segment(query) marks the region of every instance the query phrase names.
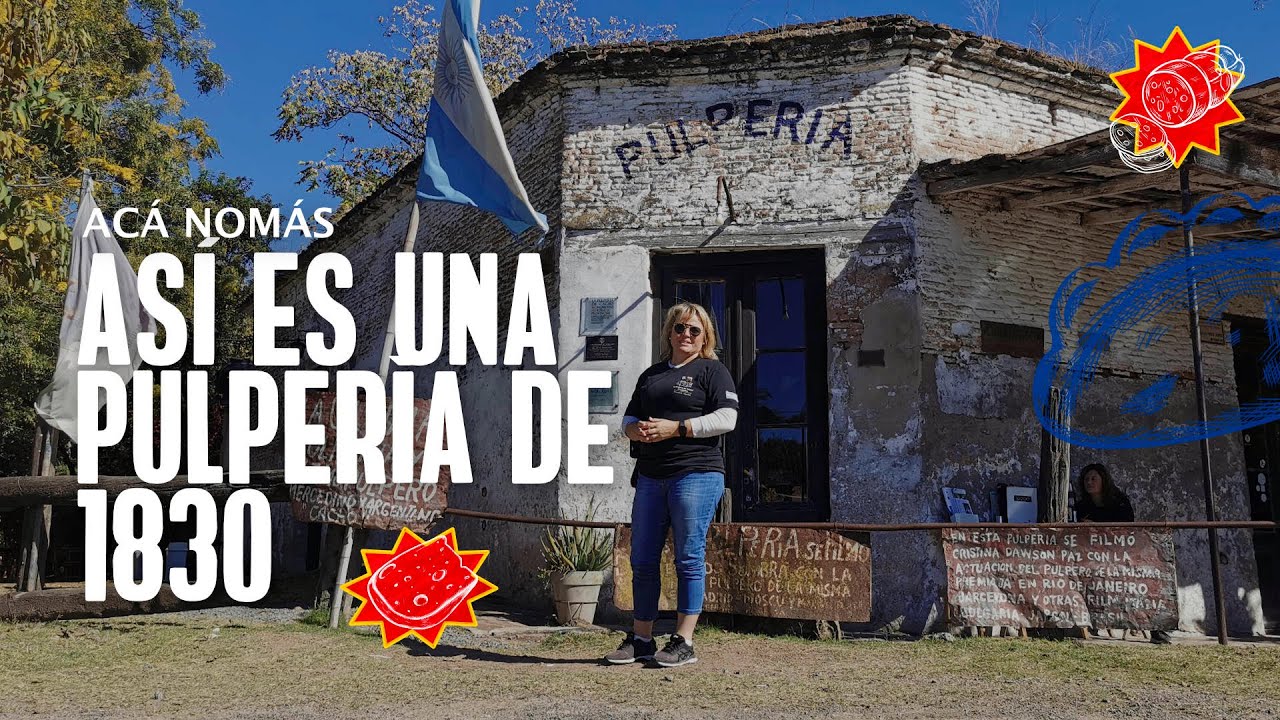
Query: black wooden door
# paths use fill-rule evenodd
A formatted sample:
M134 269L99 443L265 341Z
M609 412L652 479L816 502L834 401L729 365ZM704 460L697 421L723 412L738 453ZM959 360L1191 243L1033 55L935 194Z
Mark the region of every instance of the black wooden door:
M675 303L688 300L708 308L720 337L719 357L732 372L738 388L741 408L737 428L726 439L726 484L732 491L734 521L817 521L829 519L828 440L826 353L825 272L821 249L781 252L747 252L662 256L654 258L664 314Z

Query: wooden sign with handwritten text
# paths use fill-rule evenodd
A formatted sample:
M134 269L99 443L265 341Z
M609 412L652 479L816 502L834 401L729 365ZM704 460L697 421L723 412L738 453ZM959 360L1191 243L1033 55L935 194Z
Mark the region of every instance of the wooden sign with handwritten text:
M948 578L948 602L951 622L958 625L1044 627L1088 627L1157 630L1171 630L1177 626L1177 593L1172 532L1168 530L1117 528L1083 525L1078 529L1059 530L1022 528L942 531Z
M703 611L763 617L856 622L869 621L871 593L870 543L866 533L843 534L829 531L732 524L712 524L708 538L706 556L706 587ZM615 605L626 612L633 609L630 562L631 530L620 525L616 531L614 551ZM675 610L677 589L672 544L669 538L661 558L662 587L658 609Z
M442 468L437 483L392 483L392 420L388 414L386 435L382 444L386 483L366 484L362 474L355 484L290 485L290 494L294 516L301 522L322 522L361 528L395 530L405 527L423 531L436 520L447 506L448 467ZM308 446L306 458L309 465L333 466L336 446L335 395L330 392L318 392L307 395L307 423L325 426L325 444ZM415 398L413 448L414 452L413 475L418 478L421 471L430 401ZM358 432L364 434L362 401L358 413Z

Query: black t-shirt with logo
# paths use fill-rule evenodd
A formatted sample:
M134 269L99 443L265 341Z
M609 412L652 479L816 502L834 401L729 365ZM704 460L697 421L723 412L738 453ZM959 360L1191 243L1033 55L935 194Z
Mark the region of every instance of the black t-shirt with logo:
M703 416L723 408L737 409L739 405L733 378L725 365L715 359L697 358L680 367L673 367L665 360L647 369L639 378L625 414L644 420L651 418L680 421ZM638 473L653 478L668 478L701 471L724 472L723 456L720 447L721 436L697 437L677 437L654 443L631 442L631 455L637 459Z

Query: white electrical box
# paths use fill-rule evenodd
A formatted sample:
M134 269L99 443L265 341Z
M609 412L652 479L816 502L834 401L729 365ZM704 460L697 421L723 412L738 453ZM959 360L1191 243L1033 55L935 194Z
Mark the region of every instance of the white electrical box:
M1007 513L1006 522L1013 523L1033 523L1037 521L1038 514L1037 488L1021 487L1006 487L1006 499Z

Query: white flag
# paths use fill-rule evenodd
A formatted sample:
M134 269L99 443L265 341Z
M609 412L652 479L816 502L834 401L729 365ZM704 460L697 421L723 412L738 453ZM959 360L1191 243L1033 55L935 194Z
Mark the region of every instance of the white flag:
M137 276L120 247L109 232L99 228L89 229L91 214L97 207L92 195L92 180L85 181L73 231L71 260L60 332L57 364L52 381L41 393L35 403L36 413L52 427L61 431L74 442L77 438L77 379L79 370L110 370L119 374L127 384L141 363L136 338L140 331L155 332L155 321L140 304L137 287ZM93 259L96 253L108 253L114 256L125 326L130 352L129 365L110 365L106 349L100 349L94 365L81 365L78 360L80 344L85 322L85 308L90 270ZM91 318L90 321L100 326L102 318ZM98 407L104 402L100 397Z

